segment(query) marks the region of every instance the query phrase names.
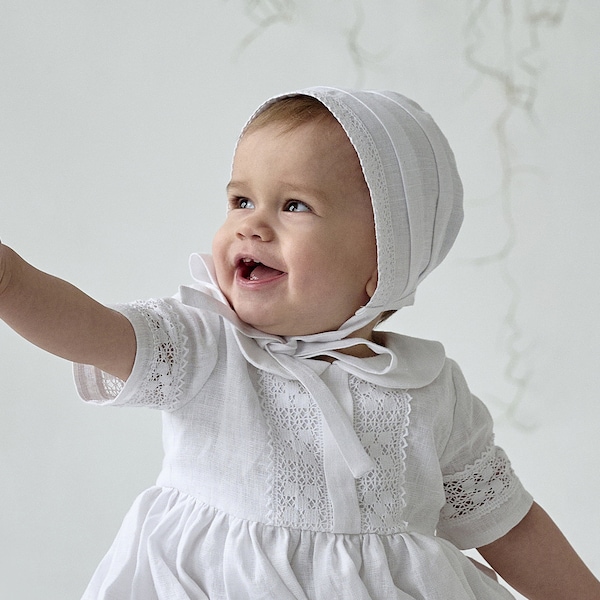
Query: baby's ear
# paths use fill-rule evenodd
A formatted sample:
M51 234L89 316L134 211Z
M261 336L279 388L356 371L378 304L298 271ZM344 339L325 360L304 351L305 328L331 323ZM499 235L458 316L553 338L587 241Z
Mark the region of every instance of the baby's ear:
M374 294L377 286L378 280L378 272L376 267L371 277L366 284L366 293L370 299Z

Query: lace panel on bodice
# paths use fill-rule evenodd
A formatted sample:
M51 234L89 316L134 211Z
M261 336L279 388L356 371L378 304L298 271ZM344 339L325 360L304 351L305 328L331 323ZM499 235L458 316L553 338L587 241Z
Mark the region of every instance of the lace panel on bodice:
M269 508L270 520L274 525L320 531L332 531L332 507L325 478L322 423L319 408L303 386L298 381L285 379L263 371L258 372L258 388L263 410L269 426L271 453ZM349 383L354 402L354 427L365 448L376 464L376 469L355 481L361 516L361 528L363 532L388 533L406 530L406 524L401 519L404 507L405 449L409 423L410 397L406 392L381 388L350 375Z
M326 531L330 528L332 520L332 508L326 490L323 462L323 435L319 408L311 396L298 381L284 379L263 371L259 371L259 393L270 430L271 462L269 510L273 524L280 526Z
M354 424L363 445L376 464L376 469L357 480L358 497L361 514L362 531L388 534L406 529L407 524L401 520L405 505L404 495L406 451L411 396L405 391L382 388L354 377L350 377L350 385L355 401Z

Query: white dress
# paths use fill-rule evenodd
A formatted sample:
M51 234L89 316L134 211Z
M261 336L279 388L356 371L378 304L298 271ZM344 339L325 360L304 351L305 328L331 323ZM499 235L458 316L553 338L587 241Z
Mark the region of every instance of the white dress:
M508 591L476 568L459 550L488 544L508 532L526 515L533 501L514 474L503 451L494 445L490 415L482 403L471 395L457 365L446 359L436 380L418 389L405 390L375 385L322 360L305 360L336 394L376 468L356 480L350 473L314 399L299 382L251 365L241 353L230 324L217 315L198 310L174 299L134 303L120 308L134 326L139 346L133 373L125 384L89 366L74 365L78 389L84 400L120 406L143 406L163 410L165 459L156 485L142 493L129 511L114 542L90 582L83 600L319 599L446 600L513 598ZM410 347L411 338L386 333L386 346L399 353Z

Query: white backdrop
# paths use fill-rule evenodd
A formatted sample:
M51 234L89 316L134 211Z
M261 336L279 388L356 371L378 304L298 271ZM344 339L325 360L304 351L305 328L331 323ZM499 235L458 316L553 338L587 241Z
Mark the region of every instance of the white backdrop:
M388 325L400 332L442 340L463 369L473 390L487 402L497 419L497 436L529 489L554 518L598 576L600 568L596 539L600 524L595 494L600 492L598 443L600 363L598 200L600 73L600 4L592 0L569 3L423 0L227 0L0 0L0 236L36 266L67 279L104 303L170 295L187 279L187 256L194 251L209 251L211 238L224 213L224 191L236 134L256 105L272 94L314 84L392 88L416 99L434 115L454 147L466 190L466 224L450 257L420 290L415 307L401 311ZM100 409L79 403L71 382L70 365L31 347L0 325L0 598L60 600L78 598L136 494L154 481L161 459L159 415L143 411Z

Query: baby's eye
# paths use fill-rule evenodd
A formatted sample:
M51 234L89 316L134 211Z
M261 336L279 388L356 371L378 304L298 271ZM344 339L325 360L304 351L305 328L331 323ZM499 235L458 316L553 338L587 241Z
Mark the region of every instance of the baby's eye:
M311 210L308 205L303 202L296 200L291 200L286 203L285 207L285 211L294 212L310 212Z
M232 208L247 209L254 209L254 204L250 199L243 197L237 197L231 200L231 204Z

